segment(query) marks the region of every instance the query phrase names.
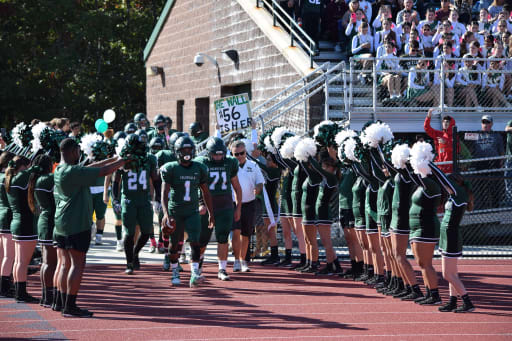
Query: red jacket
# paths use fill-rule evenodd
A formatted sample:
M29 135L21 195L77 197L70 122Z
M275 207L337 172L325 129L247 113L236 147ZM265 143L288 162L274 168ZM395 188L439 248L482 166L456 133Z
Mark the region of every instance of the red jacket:
M435 161L436 162L453 161L453 142L452 129L455 124L455 120L452 118L448 128L446 131L436 130L432 128L430 124L431 118L426 117L424 124L424 129L427 134L434 140L436 152L437 155ZM440 165L438 166L443 172L448 173L452 173L453 169L453 164L447 165ZM439 138L442 138L446 141L443 143L439 143Z

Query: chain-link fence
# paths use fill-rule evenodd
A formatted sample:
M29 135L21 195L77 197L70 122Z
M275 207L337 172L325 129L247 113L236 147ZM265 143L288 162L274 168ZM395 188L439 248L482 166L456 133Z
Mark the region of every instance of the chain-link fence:
M436 58L383 57L379 58L354 58L350 60L349 77L350 81L349 94L347 99L350 112L372 112L376 115L392 113L424 112L431 107L439 107L442 113L446 112L457 113L471 113L485 111L489 113L498 112L505 112L512 113L512 60L503 58L473 58L469 59L440 57Z

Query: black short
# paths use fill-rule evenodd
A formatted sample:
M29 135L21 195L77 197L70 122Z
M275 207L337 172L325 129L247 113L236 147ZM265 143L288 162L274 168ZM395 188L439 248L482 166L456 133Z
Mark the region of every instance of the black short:
M241 230L241 235L243 236L250 237L253 232L255 224L256 200L246 203L242 203L240 220L238 222L234 221L233 224L233 230Z
M340 224L343 229L348 228L354 228L355 224L355 221L352 209L340 209L339 212L339 218Z
M86 253L89 248L91 240L91 233L90 229L77 234L66 236L56 235L54 236L57 247L63 249L67 249L65 250L71 249Z

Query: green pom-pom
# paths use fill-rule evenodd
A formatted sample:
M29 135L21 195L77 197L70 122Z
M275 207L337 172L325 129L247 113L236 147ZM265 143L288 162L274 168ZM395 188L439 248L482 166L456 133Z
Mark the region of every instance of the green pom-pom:
M126 142L121 151L120 155L125 161L130 161L129 166L124 168L131 169L141 169L146 167L149 161L148 156L148 152L149 150L145 142L140 139L138 135L131 134L127 137Z

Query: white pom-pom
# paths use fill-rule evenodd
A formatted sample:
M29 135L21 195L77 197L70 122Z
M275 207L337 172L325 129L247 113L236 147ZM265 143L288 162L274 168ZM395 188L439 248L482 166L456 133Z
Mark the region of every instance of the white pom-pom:
M122 138L121 138L117 140L117 143L115 148L116 152L117 155L120 156L122 150L126 142L126 139Z
M291 133L289 130L284 127L279 127L275 129L271 136L271 140L276 148L277 148L281 145L282 137L287 133Z
M344 140L348 138L357 136L357 134L354 130L346 129L347 130L343 130L335 135L335 140L338 147L341 147Z
M355 149L357 145L357 142L353 137L346 139L343 145L344 151L347 158L352 161L359 161L355 155Z
M298 161L302 161L304 162L308 161L309 157L315 156L317 152L317 147L315 141L311 138L305 138L301 140L300 140L298 144L297 144L294 152L294 156Z
M101 137L97 134L93 133L92 134L88 134L82 137L80 145L81 150L89 157L87 158L93 159L92 151L92 147L95 142L100 141L101 141Z
M433 160L434 156L432 147L429 143L425 142L417 142L412 146L410 153L411 154L410 158L410 162L413 169L415 173L425 177L432 173L429 163Z
M42 149L42 145L40 141L40 136L43 130L47 128L48 128L46 124L41 122L38 123L31 128L33 136L32 145L32 152L35 153L41 149Z
M280 150L280 152L283 158L290 159L294 157L294 152L297 145L301 140L302 138L299 136L294 136L287 138Z
M401 144L395 146L392 151L391 158L392 163L395 168L399 169L403 169L406 167L406 163L408 160L410 156L410 149L408 145L406 144Z
M385 143L393 139L393 134L388 124L379 122L372 124L365 129L364 134L368 143L371 147L375 148L381 143Z
M320 127L327 125L334 125L336 124L332 121L328 120L325 120L321 122L314 127L314 136L316 137L318 135Z
M368 146L370 145L370 141L368 137L365 133L366 132L361 132L360 136L360 140L363 146Z
M21 122L15 126L12 131L12 135L13 141L17 146L23 147L23 145L20 134L22 133L20 132L26 128L26 124L23 122Z
M267 151L274 154L276 151L275 147L272 144L270 138L271 138L270 136L266 136L264 140L264 144Z
M247 155L252 155L252 153L254 150L254 143L249 139L242 139L243 143L244 142Z

